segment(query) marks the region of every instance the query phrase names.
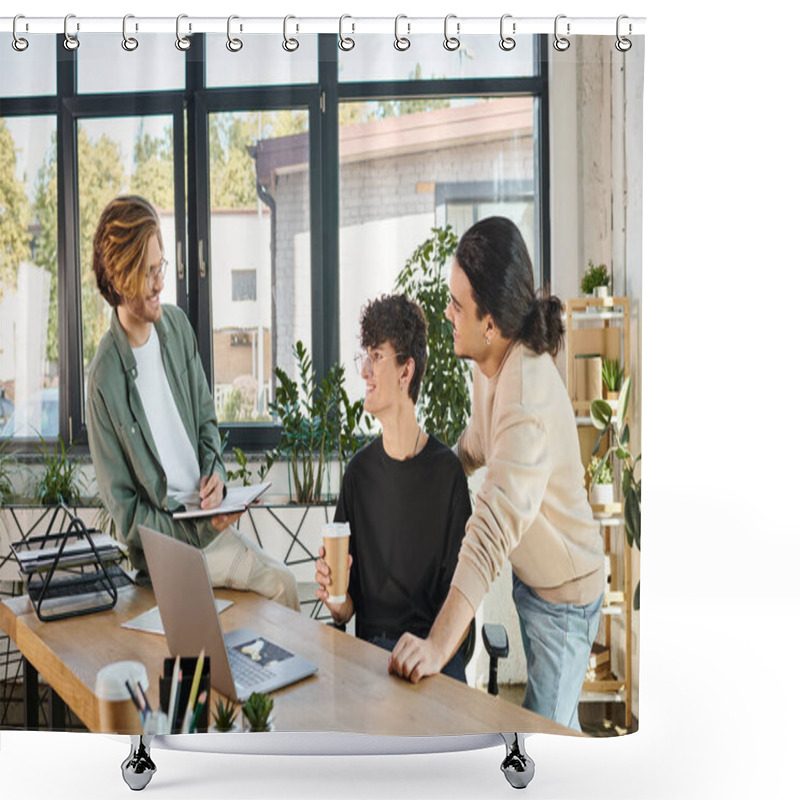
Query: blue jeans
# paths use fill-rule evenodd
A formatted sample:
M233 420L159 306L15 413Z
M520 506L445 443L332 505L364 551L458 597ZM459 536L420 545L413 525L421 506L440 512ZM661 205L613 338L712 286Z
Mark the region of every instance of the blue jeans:
M541 715L579 731L578 704L593 642L597 633L603 596L584 606L550 603L540 597L514 574L513 579L513 597L519 617L522 640L527 662L528 678L523 706Z
M461 652L459 649L445 667L441 670L441 674L447 675L466 684L465 663ZM371 643L391 652L399 639L395 639L383 637L375 637L369 640Z

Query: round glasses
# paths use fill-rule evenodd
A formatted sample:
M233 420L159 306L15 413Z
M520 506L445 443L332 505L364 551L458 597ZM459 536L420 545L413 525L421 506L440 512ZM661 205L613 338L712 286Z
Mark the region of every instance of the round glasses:
M361 351L354 356L354 364L359 374L363 371L368 375L372 375L375 365L379 364L385 360L393 358L392 356L384 354L378 351L371 354L369 352ZM407 358L406 354L395 354L394 358Z
M150 285L155 285L160 277L162 281L165 276L168 263L166 259L162 258L159 265L150 267L147 274L148 281Z

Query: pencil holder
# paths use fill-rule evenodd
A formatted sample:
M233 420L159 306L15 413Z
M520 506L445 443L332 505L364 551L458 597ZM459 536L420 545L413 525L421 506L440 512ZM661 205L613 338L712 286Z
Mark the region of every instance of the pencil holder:
M182 657L180 659L180 668L182 676L175 702L176 709L170 731L172 733L181 733L191 691L192 683L197 662L197 657ZM194 732L207 732L209 715L208 709L211 702L210 685L210 661L207 656L203 662L199 685L195 699L195 711L198 707L198 699L204 690L206 694L206 700L200 711L194 728ZM161 710L167 712L169 708L173 674L176 662L175 658L164 659L163 675L159 680L159 697Z

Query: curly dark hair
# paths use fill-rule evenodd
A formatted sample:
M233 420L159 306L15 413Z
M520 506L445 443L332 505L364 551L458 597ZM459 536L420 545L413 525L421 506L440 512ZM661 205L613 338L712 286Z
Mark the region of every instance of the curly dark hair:
M415 371L409 385L409 395L415 404L418 400L422 379L427 365L427 335L428 325L422 308L404 294L382 295L362 308L360 320L361 335L360 340L363 349L374 349L387 341L395 351L398 367L409 358L414 359Z

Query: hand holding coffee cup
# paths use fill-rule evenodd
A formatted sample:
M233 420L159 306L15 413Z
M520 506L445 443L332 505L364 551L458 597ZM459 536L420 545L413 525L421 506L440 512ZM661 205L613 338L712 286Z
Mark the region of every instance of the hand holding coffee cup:
M344 606L348 598L347 591L352 558L349 554L349 542L350 532L348 523L329 523L323 527L323 545L319 550L320 559L316 561L316 570L315 580L320 587L316 593L317 597L325 603L336 617L343 616Z

